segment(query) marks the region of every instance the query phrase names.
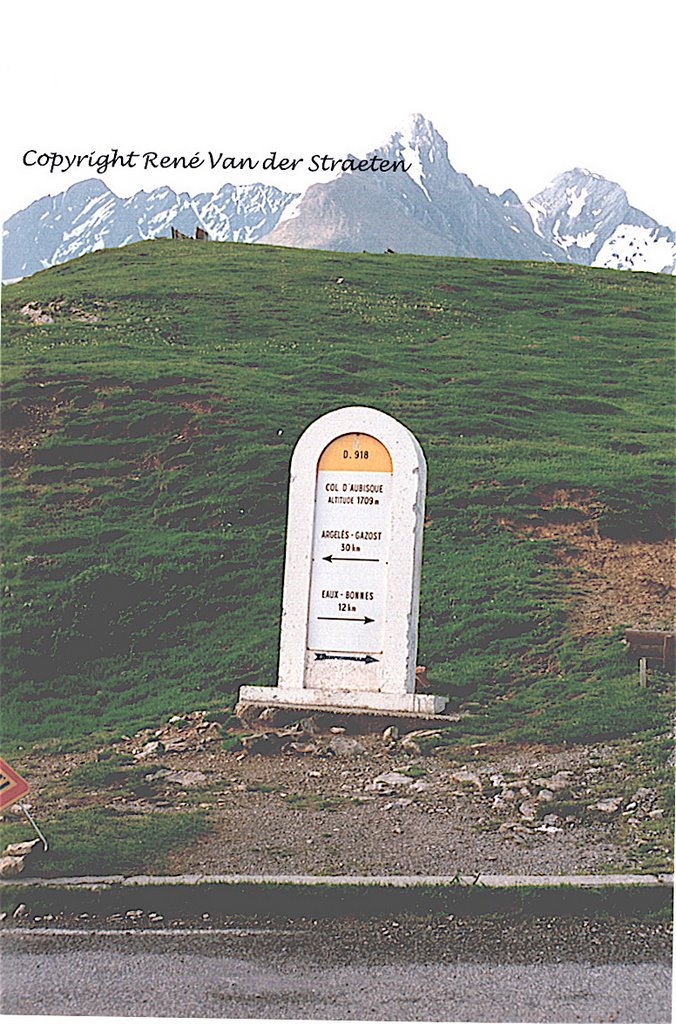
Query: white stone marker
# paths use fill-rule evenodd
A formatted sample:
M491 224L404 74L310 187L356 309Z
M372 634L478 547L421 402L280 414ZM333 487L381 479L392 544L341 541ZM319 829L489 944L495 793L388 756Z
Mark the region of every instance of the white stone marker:
M241 687L239 700L248 703L322 709L439 713L446 704L445 697L414 693L426 472L424 454L413 434L391 417L370 407L347 407L320 417L303 433L294 450L291 465L278 687Z

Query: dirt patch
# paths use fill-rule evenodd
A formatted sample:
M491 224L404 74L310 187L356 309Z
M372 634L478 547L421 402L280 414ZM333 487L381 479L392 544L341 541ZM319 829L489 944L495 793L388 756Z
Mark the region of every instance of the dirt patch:
M61 388L54 389L45 384L26 387L26 395L18 399L3 402L3 428L1 457L3 467L15 476L22 476L32 462L35 449L52 433L57 429L66 413L73 405L72 398L67 391Z
M536 521L517 521L501 520L501 524L519 535L556 542L554 550L556 562L567 570L569 581L569 624L577 635L601 635L621 626L649 629L670 629L673 618L676 594L674 583L674 545L672 541L617 540L599 535L597 521L601 507L590 492L556 489L537 493L542 505Z
M43 324L52 323L59 318L64 318L81 322L99 322L101 314L105 307L103 303L97 302L90 303L88 308L61 300L55 300L42 306L36 302L30 302L21 307L20 314L25 317L33 324Z
M136 386L114 378L83 380L73 378L42 380L32 377L28 382L4 390L3 399L3 434L1 456L3 468L21 478L32 465L59 466L56 474L48 471L33 480L37 483L59 483L71 477L71 466L79 461L101 463L114 458L131 460L127 472L180 468L184 465L190 442L205 432L204 416L210 416L214 428L231 422L225 415L227 403L222 395L196 391L163 391L177 382L181 385L200 382L167 377ZM144 439L164 438L169 442L162 451L150 450L139 455L135 443ZM51 435L62 431L63 444L40 448ZM75 422L74 415L83 411L100 413L96 418ZM126 412L129 418L125 426L110 421ZM96 438L109 439L94 445ZM125 442L132 443L127 451Z
M114 786L83 780L112 762L95 762L96 753L56 755L43 752L26 754L16 766L31 783L31 803L38 820L76 808L104 806L135 815L202 809L208 817L209 833L170 855L164 869L170 873L445 874L507 872L551 874L637 869L669 862L668 797L642 763L643 753L631 741L570 747L486 744L437 749L427 755L412 754L385 734L364 734L343 749L332 742L343 731L329 730L315 735L306 750L266 755L224 749L220 741L204 732L193 750L148 750L145 733L114 745L118 756L127 757L127 783ZM636 847L656 825L666 827L662 834L649 833L651 865L644 867ZM173 722L164 739L171 739L181 723ZM191 735L189 723L182 731L186 739ZM97 753L110 759L110 747Z

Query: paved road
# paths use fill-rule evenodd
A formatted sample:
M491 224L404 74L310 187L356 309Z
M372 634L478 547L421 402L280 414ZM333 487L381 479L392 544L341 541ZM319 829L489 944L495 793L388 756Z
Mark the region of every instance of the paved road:
M468 921L290 922L247 927L223 926L200 928L159 926L153 929L110 922L69 922L60 928L12 927L2 931L3 1012L26 1014L185 1016L232 1018L559 1022L668 1022L670 1018L669 928L657 925L541 920L533 922Z

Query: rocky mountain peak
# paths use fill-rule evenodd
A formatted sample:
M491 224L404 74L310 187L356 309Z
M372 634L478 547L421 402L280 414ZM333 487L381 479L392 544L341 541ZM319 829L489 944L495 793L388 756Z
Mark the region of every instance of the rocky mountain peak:
M676 235L630 204L626 192L619 184L585 168L576 167L561 174L526 204L536 233L560 246L574 262L613 268L673 272L676 259Z
M522 207L522 203L519 197L515 191L509 188L502 192L499 198L503 205L507 207Z
M396 127L384 144L369 153L369 157L376 154L392 160L403 160L408 169L407 173L420 187L430 200L430 189L434 189L435 184L440 185L449 172L456 173L449 160L447 143L430 121L417 112L409 116L400 126Z
M562 173L525 205L511 188L498 196L452 167L446 141L424 115L415 112L391 132L385 142L367 155L395 165L366 171L346 170L331 181L312 184L301 197L260 183L235 185L226 183L215 193L178 194L166 186L119 199L99 177L82 181L56 196L45 196L10 218L4 226L3 277L9 281L98 248L121 246L137 240L167 235L172 227L191 236L198 225L215 239L351 251L395 251L430 255L571 262L597 266L673 273L676 268L676 234L632 206L620 185L579 165Z
M446 141L439 133L430 120L418 113L413 113L407 119L394 129L390 136L390 141L395 139L404 147L417 150L421 154L428 154L433 150L447 156L448 150Z
M610 181L601 175L583 168L577 167L564 172L553 179L549 185L529 201L529 205L538 205L549 213L554 211L561 212L565 205L567 216L577 217L585 210L590 213L600 205L606 208L612 207L614 214L629 206L626 193L618 183Z

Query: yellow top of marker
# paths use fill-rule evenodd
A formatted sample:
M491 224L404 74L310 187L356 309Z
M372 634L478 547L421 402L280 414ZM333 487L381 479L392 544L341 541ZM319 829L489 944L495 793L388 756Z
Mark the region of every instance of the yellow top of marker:
M322 452L318 464L318 471L377 472L392 473L392 461L389 451L379 440L367 434L361 433L349 433L334 439Z

